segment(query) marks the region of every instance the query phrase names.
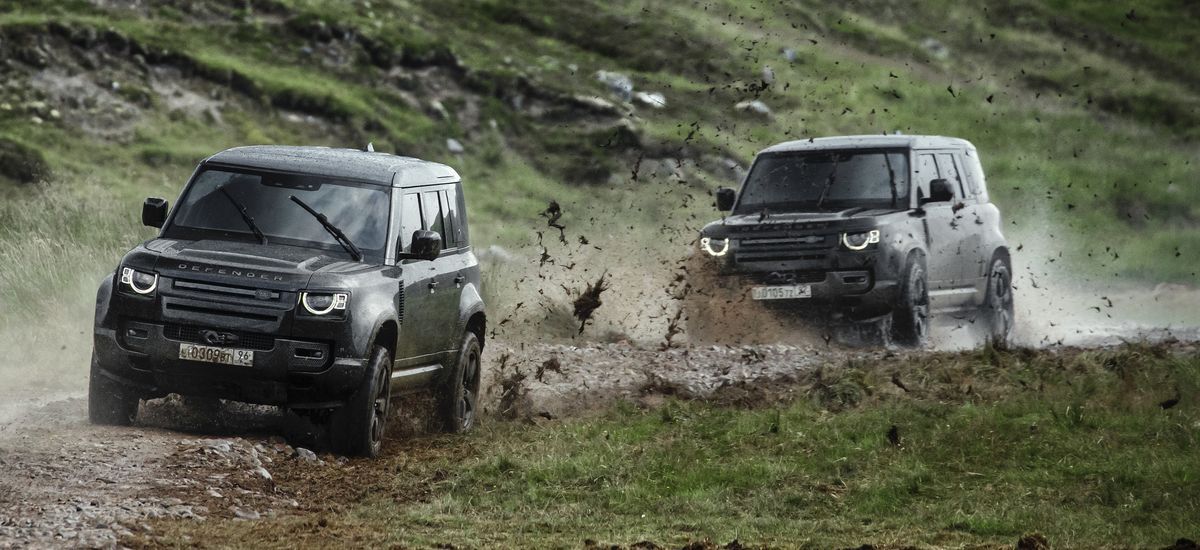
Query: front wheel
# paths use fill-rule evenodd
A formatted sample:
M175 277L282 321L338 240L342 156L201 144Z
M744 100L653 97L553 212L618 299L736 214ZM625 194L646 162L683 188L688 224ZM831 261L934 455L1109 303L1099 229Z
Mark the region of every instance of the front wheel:
M93 352L90 370L88 398L88 412L90 422L94 424L126 426L131 425L133 420L137 413L140 400L136 395L116 381L107 376L101 371L97 358Z
M391 400L390 384L391 368L391 358L387 349L381 346L374 346L367 367L367 372L360 386L343 406L334 410L329 419L329 435L333 451L344 455L374 457L378 455L382 447Z
M918 255L913 255L907 260L903 278L901 282L899 299L892 315L892 328L894 340L901 345L919 348L925 345L928 338L929 316L929 299L924 259Z
M466 331L456 363L439 397L439 406L441 410L445 431L453 433L463 433L472 429L477 419L478 409L478 400L481 376L481 345L478 337L474 332Z
M989 273L987 291L983 308L984 318L987 324L988 336L991 344L998 347L1005 347L1009 342L1014 322L1014 300L1012 290L1011 268L1007 259L1001 255L993 260Z

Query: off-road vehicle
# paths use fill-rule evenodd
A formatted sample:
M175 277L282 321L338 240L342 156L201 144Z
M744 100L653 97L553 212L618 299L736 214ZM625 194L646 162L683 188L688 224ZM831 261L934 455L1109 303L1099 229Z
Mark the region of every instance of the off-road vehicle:
M160 229L158 236L129 251L98 290L89 394L89 417L96 424L129 424L138 410L139 400L176 394L288 407L326 427L329 446L339 453L373 456L379 452L393 395L433 388L448 430L467 431L475 422L485 321L478 264L470 244L464 196L459 174L445 165L375 152L317 147L256 146L228 149L201 162L171 211L164 199L148 198L142 208L142 223Z
M997 342L1007 341L1013 324L1012 268L998 208L990 202L977 149L966 140L944 137L891 135L835 137L786 142L760 151L739 191L723 187L716 192L717 209L731 214L702 228L697 256L706 259L714 274L708 284L735 290L727 305L735 308L743 298L775 309L830 312L833 316L854 321L879 319L894 342L917 347L926 342L931 312L967 311L963 318L986 328L986 335ZM689 318L707 316L711 322L714 312L689 312ZM718 289L694 288L696 293L714 292Z

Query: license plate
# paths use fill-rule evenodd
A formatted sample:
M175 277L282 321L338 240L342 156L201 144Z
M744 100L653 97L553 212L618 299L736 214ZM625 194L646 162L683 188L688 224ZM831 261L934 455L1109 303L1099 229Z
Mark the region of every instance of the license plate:
M180 343L179 358L184 360L249 367L253 365L254 351L247 350L215 347L184 343Z
M812 294L810 285L790 285L786 286L760 286L752 288L752 298L755 300L771 300L790 299L811 298Z

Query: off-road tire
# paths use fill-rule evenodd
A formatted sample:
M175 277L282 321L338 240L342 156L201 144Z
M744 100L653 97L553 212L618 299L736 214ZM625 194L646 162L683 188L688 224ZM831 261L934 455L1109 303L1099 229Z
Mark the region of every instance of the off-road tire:
M990 344L996 347L1003 348L1008 346L1014 324L1014 302L1012 290L1012 273L1010 261L1005 256L997 254L991 262L988 275L986 296L982 308L982 315Z
M107 425L126 426L131 425L137 413L140 400L136 394L101 372L97 358L93 352L90 370L88 398L88 413L90 422L99 425Z
M478 336L473 332L467 331L464 335L457 359L438 397L438 405L442 418L444 431L451 433L466 433L474 427L479 415L479 394L481 375L481 356L482 348Z
M380 452L391 407L390 379L392 367L390 354L386 348L377 345L372 348L365 375L359 387L342 407L333 410L328 420L329 440L333 452L349 456L377 457Z
M903 346L918 348L923 347L928 340L929 322L929 298L924 257L914 253L907 259L898 293L898 299L892 315L892 337L894 342Z

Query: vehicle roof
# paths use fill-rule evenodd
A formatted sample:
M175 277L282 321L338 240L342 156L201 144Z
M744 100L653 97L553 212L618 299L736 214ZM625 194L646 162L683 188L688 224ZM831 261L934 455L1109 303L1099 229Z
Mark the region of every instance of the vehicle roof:
M456 182L461 179L455 170L443 164L379 152L369 152L355 149L303 146L264 145L236 147L219 152L205 160L203 164L218 164L255 169L325 176L402 187Z
M858 149L899 148L922 149L951 148L975 148L969 141L958 138L939 136L907 135L858 135L856 136L840 136L804 139L780 143L764 149L760 153L792 152L837 149Z

